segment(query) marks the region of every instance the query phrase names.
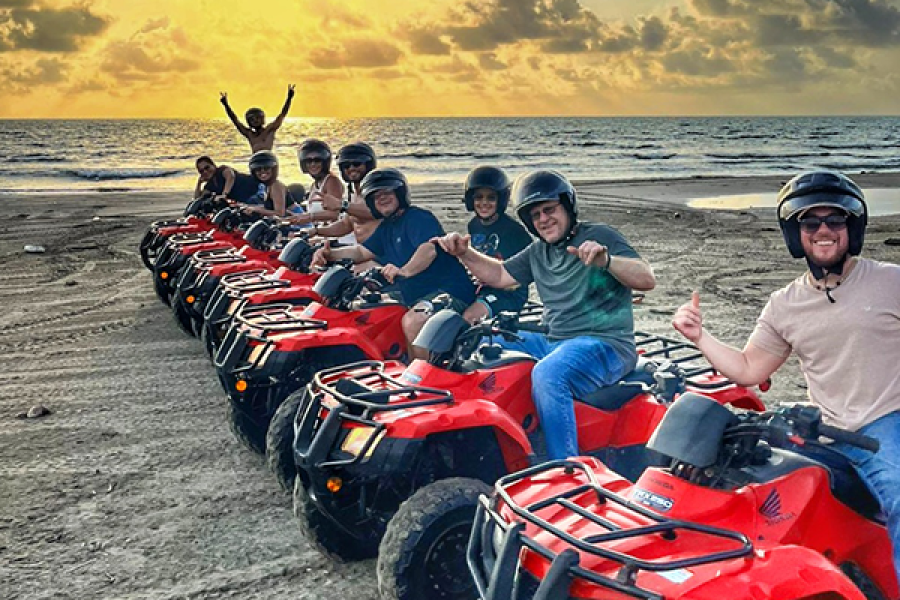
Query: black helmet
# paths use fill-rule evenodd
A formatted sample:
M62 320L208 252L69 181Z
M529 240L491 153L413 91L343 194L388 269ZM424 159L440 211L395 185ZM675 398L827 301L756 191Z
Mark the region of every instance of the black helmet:
M250 107L245 113L245 119L249 121L250 117L254 115L260 115L264 120L265 116L264 111L258 107Z
M399 209L404 209L410 207L408 182L401 172L393 168L380 168L369 172L361 182L360 192L373 215L377 219L386 218L376 209L374 195L378 190L389 189L394 190L399 202Z
M577 202L575 189L563 175L553 170L537 170L517 178L513 186L510 194L518 217L531 234L540 238L530 216L530 211L534 206L543 202L559 200L571 218L571 229L569 233L562 241L567 241L571 236L577 221Z
M298 183L294 183L287 186L287 195L294 203L299 204L304 201L306 196L306 192L305 188L302 184Z
M464 203L467 211L474 211L474 197L476 190L484 188L494 190L498 195L497 213L504 213L507 207L510 195L510 182L508 177L501 169L490 166L482 166L474 169L468 174L464 188Z
M270 150L259 150L252 155L249 161L249 169L252 175L257 170L261 168L270 167L274 169L274 173L273 182L278 176L278 160L276 155Z
M344 171L344 167L347 163L360 162L365 164L367 173L377 167L377 159L374 151L370 145L362 142L353 142L342 147L339 151L336 160L341 176L345 182L350 182Z
M867 208L862 190L851 179L840 173L822 170L803 173L794 177L784 185L778 195L778 220L787 246L794 259L806 256L800 240L799 217L809 209L817 207L834 207L848 214L847 224L849 241L848 254L857 256L862 249L867 219Z
M332 151L327 143L318 139L311 138L304 141L298 149L298 159L303 173L308 173L308 167L307 163L312 159L321 159L324 164L322 175L326 174L331 168Z

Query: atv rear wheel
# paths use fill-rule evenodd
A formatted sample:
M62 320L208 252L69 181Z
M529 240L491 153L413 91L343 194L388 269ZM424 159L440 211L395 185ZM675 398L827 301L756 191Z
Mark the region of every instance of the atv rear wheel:
M300 528L309 543L323 554L339 562L364 560L375 556L378 551L378 536L370 535L362 539L352 536L343 530L318 509L310 498L300 477L296 477L294 482L293 505L294 514L298 520Z
M293 451L294 431L294 422L297 411L305 404L308 391L304 388L293 393L280 405L270 423L266 436L266 451L267 464L284 490L289 493L294 489L294 482L297 472Z
M452 478L439 481L422 488L400 506L398 511L388 524L386 532L379 548L377 567L378 586L381 597L400 600L412 600L426 598L433 600L468 600L478 596L466 563L466 549L479 495L491 493L491 487L479 480L467 478Z

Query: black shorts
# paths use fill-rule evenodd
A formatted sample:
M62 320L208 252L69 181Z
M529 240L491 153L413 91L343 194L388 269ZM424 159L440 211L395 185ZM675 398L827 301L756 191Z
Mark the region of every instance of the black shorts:
M460 314L464 312L469 305L448 293L438 290L418 299L413 305L412 310L419 312L424 312L430 315L443 308L448 308ZM439 300L438 296L443 296Z

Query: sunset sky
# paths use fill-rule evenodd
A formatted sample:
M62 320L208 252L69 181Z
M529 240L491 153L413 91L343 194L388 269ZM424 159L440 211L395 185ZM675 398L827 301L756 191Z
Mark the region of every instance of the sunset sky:
M75 0L0 0L0 118L220 117L219 91L226 91L239 115L250 105L261 105L271 117L280 109L288 83L297 83L298 94L291 112L293 117L540 115L900 114L900 0L341 0Z

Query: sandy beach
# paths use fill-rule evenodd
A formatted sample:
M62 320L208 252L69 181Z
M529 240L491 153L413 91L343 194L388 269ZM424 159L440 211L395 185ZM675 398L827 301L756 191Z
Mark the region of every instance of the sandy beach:
M153 292L150 274L141 265L136 246L151 220L178 216L189 195L104 193L91 195L1 196L8 215L0 230L0 258L4 270L0 291L0 384L0 597L9 599L106 598L377 598L373 562L337 566L305 544L291 514L291 499L283 493L261 459L245 450L229 432L223 391L198 341L183 334ZM698 288L708 329L728 342L743 344L770 292L799 275L805 263L789 258L771 208L715 212L687 207L688 199L729 194L776 193L785 178L768 178L589 183L577 185L582 216L616 226L654 267L659 285L634 309L638 329L675 336L670 324L672 312ZM463 230L467 218L457 187L427 186L413 189L413 201L436 212L447 230ZM900 239L900 214L870 220L864 256L900 263L900 247L884 241ZM778 373L764 399L769 403L803 400L806 391L794 360ZM861 187L900 188L900 174L854 176ZM53 413L38 419L20 419L16 416L40 403ZM29 255L22 250L26 244L42 245L47 252Z

